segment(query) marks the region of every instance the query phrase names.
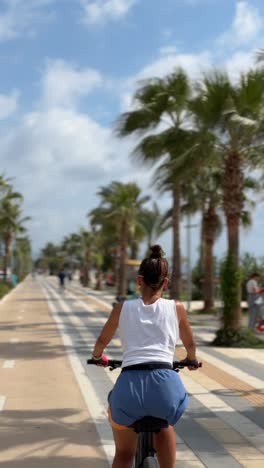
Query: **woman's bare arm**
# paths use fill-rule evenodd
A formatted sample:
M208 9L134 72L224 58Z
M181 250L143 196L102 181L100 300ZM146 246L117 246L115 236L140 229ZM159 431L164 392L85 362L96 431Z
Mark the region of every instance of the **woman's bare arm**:
M122 307L123 303L119 303L114 306L112 311L99 336L96 342L93 352L93 357L96 358L100 358L103 353L104 350L111 340L115 334L119 324L119 320L120 314Z
M194 360L196 359L196 347L191 328L187 315L187 313L182 303L176 301L178 319L179 323L179 327L180 337L187 352L187 359Z

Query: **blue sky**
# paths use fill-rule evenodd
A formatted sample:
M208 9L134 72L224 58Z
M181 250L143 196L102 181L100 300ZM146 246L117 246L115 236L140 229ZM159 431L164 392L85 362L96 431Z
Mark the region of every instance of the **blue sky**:
M157 196L151 187L149 171L137 165L129 156L135 141L119 141L113 134L113 123L120 112L128 109L138 80L154 76L164 76L179 65L185 68L192 79L199 78L203 72L214 66L225 67L233 80L254 64L255 50L264 46L264 4L262 0L29 0L0 0L0 63L1 67L0 90L0 149L2 171L13 177L16 186L25 195L25 209L32 218L29 229L35 252L49 240L56 242L87 223L86 215L98 202L96 194L98 188L116 179L127 181L136 180L147 193ZM255 223L250 232L242 235L241 248L262 256L263 205L259 204L255 212ZM166 252L171 253L171 238L168 232L162 239ZM170 197L159 197L162 210L170 207ZM225 249L224 234L218 243L217 251L221 254ZM197 247L198 236L194 231L193 236L194 258ZM186 249L183 232L183 254Z

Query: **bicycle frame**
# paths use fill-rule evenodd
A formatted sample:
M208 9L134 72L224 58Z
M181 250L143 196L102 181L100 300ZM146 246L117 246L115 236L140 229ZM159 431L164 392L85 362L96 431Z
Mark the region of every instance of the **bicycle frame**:
M158 463L155 456L156 452L154 445L154 435L159 432L163 428L168 427L168 422L164 420L150 417L146 417L139 421L136 421L131 427L139 434L137 448L135 457L135 461L134 468L158 468ZM191 364L187 362L174 361L173 364L172 369L178 372L179 370L189 366ZM109 360L107 366L112 371L122 366L122 361L118 360ZM99 365L91 359L87 360L87 364ZM199 367L202 367L202 363L199 363Z

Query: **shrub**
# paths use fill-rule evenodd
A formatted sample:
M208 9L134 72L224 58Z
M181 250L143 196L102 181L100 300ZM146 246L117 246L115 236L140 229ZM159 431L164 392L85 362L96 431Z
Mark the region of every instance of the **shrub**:
M3 281L0 281L0 299L2 299L12 288L13 290L13 287L11 283Z
M225 327L217 331L215 338L211 344L212 346L242 348L264 348L264 341L260 340L254 333L254 332L246 328L241 328L237 330L230 327Z

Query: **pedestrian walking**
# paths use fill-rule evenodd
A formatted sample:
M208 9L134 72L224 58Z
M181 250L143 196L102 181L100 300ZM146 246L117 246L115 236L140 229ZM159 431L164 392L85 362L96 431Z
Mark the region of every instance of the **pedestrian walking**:
M256 303L260 289L259 285L260 275L258 272L254 272L249 279L246 284L247 295L248 311L248 327L253 330L255 329L256 322L258 317L259 307L257 303Z
M65 285L65 275L66 277L64 270L65 269L61 269L58 274L59 281L60 287L60 288L63 292Z

